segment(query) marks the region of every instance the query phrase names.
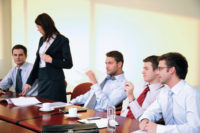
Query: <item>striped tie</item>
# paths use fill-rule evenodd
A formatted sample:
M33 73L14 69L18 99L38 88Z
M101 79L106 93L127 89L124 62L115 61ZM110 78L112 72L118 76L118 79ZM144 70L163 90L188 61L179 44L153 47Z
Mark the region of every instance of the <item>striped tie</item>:
M165 121L165 124L168 125L173 125L174 124L173 109L173 99L172 95L173 97L173 92L170 90L168 93L168 103L166 107L167 107L166 112L164 117Z

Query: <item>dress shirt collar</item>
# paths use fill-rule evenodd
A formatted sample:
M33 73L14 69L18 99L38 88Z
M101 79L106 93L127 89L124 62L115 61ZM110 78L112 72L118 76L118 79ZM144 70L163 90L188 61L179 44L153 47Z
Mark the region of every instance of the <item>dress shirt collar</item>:
M164 85L160 83L150 84L147 82L145 84L146 87L145 88L148 86L149 86L150 91L154 91L163 87L164 87Z
M15 70L20 69L24 70L26 68L27 62L23 62L25 63L21 66L20 67L19 69L17 66L15 68L17 69Z
M182 87L184 84L185 83L184 80L180 80L175 86L171 88L171 90L175 95L179 94L182 89Z
M123 73L115 76L113 77L117 80L126 78L124 76L124 71ZM111 75L106 75L109 76Z

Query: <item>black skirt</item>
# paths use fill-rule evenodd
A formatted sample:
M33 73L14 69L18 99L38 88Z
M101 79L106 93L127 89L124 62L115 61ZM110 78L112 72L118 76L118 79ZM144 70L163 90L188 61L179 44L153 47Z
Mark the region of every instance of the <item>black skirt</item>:
M38 97L39 97L52 100L57 101L67 102L66 97L66 92L65 79L59 79L53 80L48 77L48 74L46 68L40 68L39 70L38 77L39 81L38 79Z

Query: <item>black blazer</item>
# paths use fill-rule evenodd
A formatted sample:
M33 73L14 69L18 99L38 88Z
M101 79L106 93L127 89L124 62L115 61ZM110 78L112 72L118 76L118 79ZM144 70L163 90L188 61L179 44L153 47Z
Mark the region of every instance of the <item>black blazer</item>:
M48 51L44 52L52 57L52 63L46 63L46 67L48 75L49 78L55 80L63 79L65 78L64 73L62 69L65 68L69 69L72 68L73 64L71 54L69 45L69 41L68 38L67 38L62 35L57 35L54 41L51 45L47 50ZM28 84L32 85L34 82L38 77L39 64L40 62L39 50L43 43L43 37L41 37L39 42L39 46L36 55L36 57L33 68L31 72L27 81L27 85Z

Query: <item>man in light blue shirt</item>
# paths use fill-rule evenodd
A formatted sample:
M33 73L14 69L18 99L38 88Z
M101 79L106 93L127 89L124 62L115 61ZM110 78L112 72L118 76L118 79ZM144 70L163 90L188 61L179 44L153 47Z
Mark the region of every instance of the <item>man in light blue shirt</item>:
M0 83L0 94L5 94L5 91L9 90L10 87L13 86L16 92L20 93L22 92L25 85L28 77L32 69L33 65L29 63L26 62L27 54L27 49L22 45L18 45L20 44L16 45L12 48L12 55L13 59L16 64L16 66L12 68L9 72L3 79ZM26 95L33 96L37 96L37 81L36 81L33 86L33 89L27 92ZM19 81L17 79L17 75L19 69L21 72L20 76L20 80L21 82L19 86Z
M169 85L162 89L156 100L144 113L140 118L141 122L139 126L141 130L149 131L147 133L200 133L200 104L198 103L200 99L200 93L197 89L192 87L184 80L186 76L188 68L188 64L185 57L178 53L168 53L159 57L159 63L158 67L159 71L159 75L161 83ZM157 121L163 117L166 125L160 125L153 122Z
M107 107L111 105L117 106L120 103L125 99L126 95L123 88L126 81L122 68L124 60L123 61L123 56L120 52L116 51L111 51L106 54L106 57L107 55L105 63L106 65L107 77L103 79L97 80L95 75L94 72L90 71L89 71L86 73L90 80L93 85L91 86L91 90L86 93L83 95L77 97L70 102L73 104L83 104L87 103L88 99L93 95L95 95L96 101L94 108L95 110L102 111L107 110Z

